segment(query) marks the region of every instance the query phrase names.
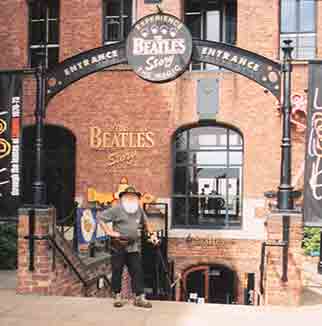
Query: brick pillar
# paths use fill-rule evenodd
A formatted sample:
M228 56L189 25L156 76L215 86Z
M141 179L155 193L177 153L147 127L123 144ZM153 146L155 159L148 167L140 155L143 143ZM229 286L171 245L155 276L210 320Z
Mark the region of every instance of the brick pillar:
M34 241L34 270L29 272L29 263L30 259L29 252L29 240L24 238L24 237L29 235L29 208L21 208L19 212L18 239L18 259L17 282L17 293L22 294L27 294L31 293L36 294L42 294L46 295L50 294L51 278L52 273L50 273L52 265L52 251L49 247L48 240ZM52 227L55 220L55 212L54 208L48 208L44 209L35 209L35 230L34 234L41 237L47 235L48 233L52 233Z
M303 255L301 247L303 236L303 219L302 214L294 213L290 214L275 212L273 212L268 215L266 223L267 237L267 242L272 243L276 240L283 240L283 216L290 216L289 239L289 246L287 258L288 260L287 276L288 278L286 282L282 281L283 261L283 247L266 247L265 269L264 286L264 303L270 305L299 305L302 286L302 263Z

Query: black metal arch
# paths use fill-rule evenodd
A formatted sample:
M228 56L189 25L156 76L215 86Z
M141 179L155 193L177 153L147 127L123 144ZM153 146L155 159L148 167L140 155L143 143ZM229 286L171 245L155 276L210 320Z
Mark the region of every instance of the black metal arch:
M293 49L290 41L284 41L285 45L282 49L284 54L283 64L282 65L267 58L247 50L222 43L203 40L193 40L192 60L211 64L219 66L244 76L264 87L280 101L281 90L283 86L283 126L281 170L280 183L278 193L278 209L283 210L290 210L294 209L293 190L291 183L291 137L290 120L291 104L290 100L291 84L292 59L291 54ZM37 135L36 149L37 155L37 174L34 184L34 203L39 204L44 202L43 196L45 185L42 180L42 131L42 127L45 110L45 104L58 93L76 81L88 75L118 64L127 62L125 41L114 44L100 47L74 56L64 61L48 72L44 72L41 67L36 71L38 96L36 113ZM283 73L283 85L281 85L281 77Z
M279 99L281 92L281 65L265 57L247 50L224 43L201 40L193 40L192 61L202 62L219 66L244 76L264 87ZM67 59L46 73L46 102L48 103L51 98L70 85L80 79L88 75L118 64L127 63L125 41L93 49L76 55Z
M114 44L108 45L90 50L76 55L65 60L46 73L46 102L48 103L50 99L67 87L82 78L88 75L118 64L126 63L127 61L125 47L125 42L120 42Z
M264 87L279 99L281 94L281 65L278 63L263 56L247 50L224 43L204 40L193 40L193 46L192 59L193 61L206 63L218 66L239 74L242 75Z

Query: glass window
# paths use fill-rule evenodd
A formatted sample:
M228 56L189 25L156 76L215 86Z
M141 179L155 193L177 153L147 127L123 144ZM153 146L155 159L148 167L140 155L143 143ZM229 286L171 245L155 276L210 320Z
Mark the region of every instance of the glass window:
M217 124L209 125L202 124L188 129L180 130L176 133L173 143L174 161L173 202L173 227L224 228L241 227L242 195L243 140L241 134L235 130Z
M280 38L281 48L283 45L283 41L289 39L293 41L292 46L294 47L293 56L294 59L311 59L315 58L316 52L316 5L315 0L281 0L281 4L280 8L281 13L280 22ZM281 50L281 57L283 55Z
M29 13L30 13L29 22L30 27L29 30L30 35L29 38L29 58L31 67L35 67L39 65L41 59L47 68L50 68L59 62L59 0L53 0L51 1L36 1L30 2Z
M127 36L131 28L132 22L132 0L104 0L104 33L103 37L104 41L104 44L110 44L124 40Z
M191 32L193 38L202 39L213 41L221 41L232 44L235 44L236 40L237 24L237 0L209 0L207 1L185 0L185 22ZM217 68L209 64L195 63L191 63L191 70L212 70Z

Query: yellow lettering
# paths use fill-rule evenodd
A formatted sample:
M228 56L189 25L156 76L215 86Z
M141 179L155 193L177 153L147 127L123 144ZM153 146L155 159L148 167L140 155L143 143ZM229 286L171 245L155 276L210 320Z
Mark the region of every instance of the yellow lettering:
M144 137L145 133L143 133L139 132L138 134L137 132L137 139L138 139L137 143L137 147L142 148L140 147L144 148L145 147L145 143L144 142L145 138Z
M146 140L147 140L149 144L150 145L146 147L154 147L154 139L153 141L154 133L152 132L147 132L146 135Z
M133 144L133 134L131 131L129 134L129 147L132 148L136 146Z
M111 146L109 142L109 139L111 135L109 132L105 132L103 135L103 147L106 148L110 148Z
M118 134L114 134L112 141L112 147L120 147L120 146L118 138Z
M100 137L102 132L100 128L98 127L91 127L90 130L90 147L94 148L98 148L101 147L102 143L102 139Z
M122 148L126 147L126 143L125 145L126 141L126 136L128 136L128 133L126 133L122 132L121 134L120 132L121 138L121 147L124 147Z

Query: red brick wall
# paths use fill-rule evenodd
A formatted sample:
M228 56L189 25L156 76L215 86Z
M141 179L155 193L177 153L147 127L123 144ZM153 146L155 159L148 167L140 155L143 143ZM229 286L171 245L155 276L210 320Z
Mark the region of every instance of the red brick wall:
M28 50L28 8L25 0L2 0L0 3L0 48L1 52L0 61L0 69L20 69L27 66Z
M29 240L24 238L29 235L29 218L27 210L22 208L19 220L18 231L18 262L17 285L17 293L22 294L30 294L72 296L111 296L111 289L107 287L100 289L97 288L97 283L95 282L85 287L72 268L53 245L51 241L45 240L35 240L34 245L34 270L30 272L29 267L30 258L29 251ZM68 243L57 233L55 233L55 240L64 251L65 254L80 274L83 279L88 282L98 276L110 274L110 263L101 263L96 266L85 266L72 251ZM56 228L55 221L55 211L52 209L35 210L35 235L40 237L49 235L54 236L53 232ZM127 292L127 283L123 286Z
M264 289L264 294L265 304L274 305L299 305L303 286L303 265L302 267L304 257L302 248L301 247L303 236L303 223L301 214L290 214L290 226L289 245L287 257L288 258L287 277L287 282L283 282L282 278L283 272L282 266L283 262L283 249L279 247L267 247ZM267 241L282 240L283 224L283 214L279 213L272 213L267 220Z
M169 258L174 261L176 275L182 275L187 270L193 266L204 265L222 265L227 267L235 273L235 290L234 294L236 303L243 304L244 300L243 294L245 277L245 273L256 273L256 291L258 291L259 277L259 272L261 245L261 241L250 240L216 239L212 236L212 240L208 241L208 246L205 241L195 240L187 243L186 239L174 238L170 239L169 244ZM176 292L176 297L178 301L182 296L182 289L177 285Z
M262 199L264 191L276 189L279 182L280 158L281 120L276 113L276 98L264 92L263 88L241 76L227 72L211 73L186 73L177 81L161 85L144 82L127 69L101 72L83 79L66 89L51 101L48 108L47 122L62 125L74 132L77 138L76 187L77 196L86 197L88 187L94 187L99 191L116 191L120 178L124 175L143 192L149 192L158 197L169 197L171 193L171 135L180 126L197 121L196 106L196 79L204 77L218 77L220 81L220 106L217 121L227 123L238 127L244 135L245 149L243 200L254 199ZM238 26L237 45L277 60L279 56L279 1L238 0ZM61 0L60 47L60 60L102 44L102 0L80 1ZM121 166L111 172L106 166L108 151L95 151L89 147L89 127L98 126L107 131L112 121L134 128L146 128L155 133L155 147L151 150L143 149L137 151L137 159L131 166ZM26 67L28 54L28 12L25 0L1 0L0 5L0 69L15 69ZM223 240L222 244L209 249L194 248L192 260L188 260L180 253L173 251L176 244L186 253L188 249L183 239L173 239L170 243L170 251L180 270L201 260L221 261L225 264L232 264L240 274L258 267L259 257L259 242L254 240ZM24 82L24 123L32 123L35 104L35 83L30 75ZM293 84L293 91L302 94L307 87L307 65L302 63L294 65ZM297 136L293 144L293 175L297 174L303 160L304 152L303 136ZM182 17L183 0L164 0L162 4L164 11ZM156 11L155 5L144 5L144 0L139 0L137 7L137 18ZM25 246L21 250L21 263L25 263ZM318 24L318 45L322 34L321 24ZM247 260L238 258L239 248ZM318 10L318 21L321 22L321 10ZM60 279L64 279L65 271L61 270Z
M50 104L48 111L47 120L55 124L61 124L75 133L77 140L77 175L76 185L78 195L86 195L87 187L94 187L101 192L116 191L122 176L126 175L131 183L135 184L140 191L147 192L161 196L167 196L170 191L170 138L173 131L173 114L172 99L175 82L159 86L141 80L130 72L113 72L99 73L86 78L73 85L55 98ZM154 133L155 146L150 149L113 149L113 152L136 152L136 158L132 164L118 164L112 171L107 166L110 150L99 151L89 147L90 127L97 127L109 132L115 123L128 127L132 131L146 129Z
M199 73L185 74L180 80L164 85L150 85L134 76L129 72L117 71L98 73L82 80L68 88L51 101L48 110L48 122L63 125L71 129L78 137L77 158L77 194L86 197L87 186L91 185L102 191L114 191L121 175L128 174L130 181L142 187L142 191L149 191L158 196L169 196L171 188L170 181L170 142L169 135L178 127L197 120L196 109L196 79L203 77L220 77L220 107L217 120L234 125L242 131L245 137L244 198L261 197L264 191L275 189L279 181L280 139L280 118L275 114L276 101L274 97L264 93L261 87L243 77L228 73ZM160 152L147 158L150 153L140 153L139 163L132 168L109 173L105 170L106 154L94 152L88 148L88 128L94 124L107 125L106 119L113 119L117 122L139 123L146 128L150 126L160 134L155 150ZM102 45L102 0L94 1L61 1L60 32L60 59L62 60L72 55ZM278 1L273 1L268 4L264 2L240 0L238 4L238 38L237 45L265 55L273 59L278 59L278 18L279 14ZM12 0L0 2L0 48L3 54L0 59L0 68L20 68L27 65L27 33L28 29L27 8L25 1ZM34 84L30 76L25 83L25 123L30 123L34 108ZM294 78L293 91L303 93L307 86L307 66L297 64L294 69ZM294 175L303 161L304 150L303 141L294 142L293 151ZM162 6L165 11L181 17L183 1L177 1L163 1ZM139 0L137 6L138 17L155 11L155 5L144 5L144 0ZM150 165L152 161L160 162L160 169ZM7 20L13 11L17 20ZM151 184L146 185L147 178L152 179ZM93 154L96 160L88 160Z

